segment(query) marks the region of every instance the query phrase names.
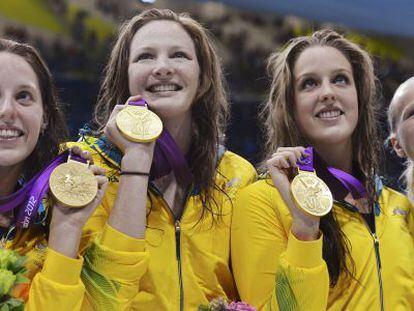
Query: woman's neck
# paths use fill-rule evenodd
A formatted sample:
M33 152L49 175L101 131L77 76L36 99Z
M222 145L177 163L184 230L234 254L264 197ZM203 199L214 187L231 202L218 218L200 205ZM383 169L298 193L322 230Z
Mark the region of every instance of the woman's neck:
M17 165L13 166L5 167L0 167L0 197L10 195L14 190L16 186L18 178L21 173L21 165Z
M314 145L318 153L322 158L328 165L346 172L352 174L353 169L352 162L353 157L352 154L352 145L351 141L343 144L327 145Z

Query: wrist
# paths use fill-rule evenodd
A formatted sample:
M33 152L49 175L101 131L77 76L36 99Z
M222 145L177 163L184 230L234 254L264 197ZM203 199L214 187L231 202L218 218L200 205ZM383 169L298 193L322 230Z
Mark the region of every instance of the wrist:
M319 219L315 220L309 220L294 219L292 223L292 225L291 230L293 235L299 240L305 241L309 241L318 239L320 235L319 232Z
M141 151L130 149L126 151L121 161L121 171L130 171L149 172L152 162L152 156L150 156L146 153Z
M48 247L59 253L71 258L77 258L81 237L81 232L62 230L51 230L48 243Z

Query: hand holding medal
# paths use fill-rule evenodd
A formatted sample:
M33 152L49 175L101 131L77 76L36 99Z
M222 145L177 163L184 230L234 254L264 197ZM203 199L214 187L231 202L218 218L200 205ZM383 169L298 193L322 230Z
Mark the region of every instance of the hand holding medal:
M62 164L57 167L52 174L50 180L50 187L54 197L58 199L54 206L50 226L49 247L69 257L76 258L79 247L79 242L83 227L96 208L101 202L109 180L105 176L105 170L93 164L92 158L89 152L83 151L79 147L75 146L70 150L71 154L68 158L68 162ZM68 192L64 192L66 188Z
M86 161L77 155L71 152L66 163L61 164L54 169L50 177L49 182L51 194L58 202L64 206L72 208L79 208L84 207L92 202L96 196L98 191L98 183L94 175L90 169L89 171L89 160Z
M138 100L130 100L125 108L118 112L116 119L116 124L119 130L128 140L136 142L151 142L156 140L161 134L163 127L161 119L153 112L148 109L148 105L142 98Z
M308 156L304 147L298 146L300 147L280 147L277 150L267 162L269 173L275 186L286 204L292 217L292 232L298 239L305 240L314 240L318 238L319 232L319 223L320 217L310 214L295 201L291 194L291 179L298 169L298 162L302 159ZM302 180L306 185L309 181L307 180ZM306 193L305 186L302 190ZM300 184L305 185L298 179Z

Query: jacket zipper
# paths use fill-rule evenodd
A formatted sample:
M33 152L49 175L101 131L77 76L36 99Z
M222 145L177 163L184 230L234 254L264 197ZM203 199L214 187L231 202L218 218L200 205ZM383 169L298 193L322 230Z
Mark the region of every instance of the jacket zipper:
M180 291L180 311L183 311L184 294L183 290L182 273L181 252L181 231L180 220L176 218L175 223L175 229L176 249L176 255L178 266L178 272Z
M175 216L168 204L163 197L162 193L157 189L155 185L152 185L152 189L158 194L169 212L174 221L175 231L176 252L176 256L178 267L178 274L180 290L179 299L179 310L182 311L184 310L184 293L182 275L181 249L181 218L177 218ZM191 193L191 188L185 200L184 210L181 215L182 218L184 211Z
M379 240L375 232L372 232L366 220L364 219L363 219L368 231L373 239L374 245L375 254L377 270L378 282L379 280L380 307L381 311L384 311L384 303L383 290L382 275L381 270L382 270L380 254L379 249ZM358 212L357 208L355 207L351 204L347 202L340 201L335 201L335 203L338 203L343 206L347 209L354 212ZM374 223L375 221L375 215L374 217Z
M376 234L377 233L371 233L372 236L374 241L375 255L376 256L377 272L379 281L380 301L381 311L384 311L384 303L383 292L382 275L381 271L382 269L380 256L379 249L379 240Z
M375 231L373 233L364 218L363 220L373 240L374 244L375 257L376 259L377 273L379 284L379 290L380 298L379 296L380 302L380 311L384 311L384 303L383 290L382 275L381 270L382 270L380 254L379 249L379 240Z

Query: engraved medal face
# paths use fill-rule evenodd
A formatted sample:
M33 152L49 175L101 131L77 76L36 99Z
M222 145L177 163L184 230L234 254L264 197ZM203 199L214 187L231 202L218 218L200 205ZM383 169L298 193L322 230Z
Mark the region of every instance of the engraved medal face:
M116 123L118 128L123 135L129 140L137 142L150 142L156 140L160 135L162 131L163 127L161 119L154 113L145 107L135 106L129 105L119 112L116 118Z
M50 189L54 197L62 204L66 206L75 208L83 207L92 202L96 195L98 190L98 184L94 175L85 164L80 163L73 161L64 163L55 168L49 179Z
M302 210L311 215L320 217L326 215L332 209L333 203L333 198L329 188L315 173L309 172L299 171L299 174L295 176L291 184L291 193L295 202Z

